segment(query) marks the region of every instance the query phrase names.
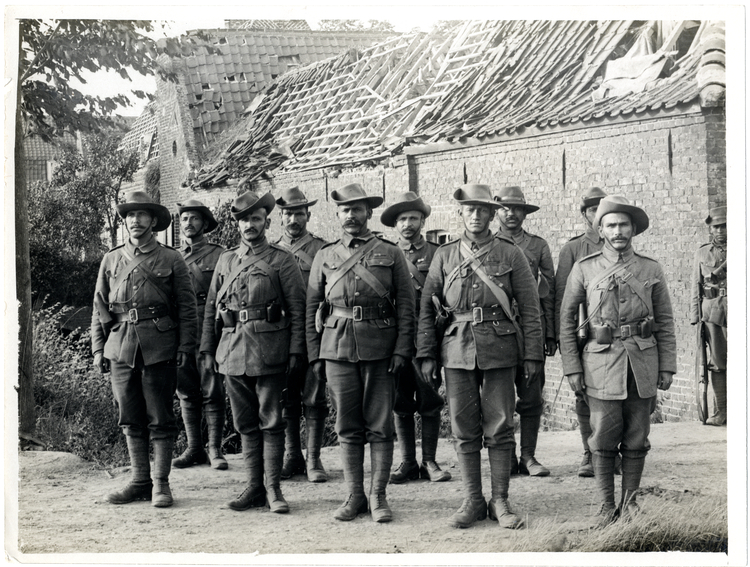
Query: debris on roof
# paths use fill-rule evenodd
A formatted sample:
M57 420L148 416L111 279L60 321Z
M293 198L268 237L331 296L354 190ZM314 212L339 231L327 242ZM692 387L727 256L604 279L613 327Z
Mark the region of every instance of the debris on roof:
M666 108L700 99L702 104L718 104L722 101L724 32L722 22L681 22L671 23L620 21L476 21L464 23L449 32L418 33L395 37L371 47L349 52L282 75L264 91L256 109L244 117L222 140L223 153L197 174L195 185L208 188L229 180L252 181L273 170L284 171L304 170L379 161L403 151L404 146L510 134L531 126L544 127ZM636 66L632 64L650 41L643 30L649 30L654 37L652 52Z

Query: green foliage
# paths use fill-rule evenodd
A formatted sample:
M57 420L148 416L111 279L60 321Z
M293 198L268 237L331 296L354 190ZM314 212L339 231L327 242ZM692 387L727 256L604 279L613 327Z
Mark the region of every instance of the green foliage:
M70 452L101 465L118 466L127 463L127 450L117 422L117 413L114 403L109 379L102 376L94 367L90 351L90 336L88 330L78 335L64 336L59 329L61 320L70 313L71 308L55 304L33 312L33 345L34 351L33 370L35 378L34 393L37 419L36 432L48 450Z
M233 248L238 245L240 241L240 237L237 226L237 223L231 215L231 201L228 201L211 210L219 224L218 228L206 235L209 241L222 246L227 249Z

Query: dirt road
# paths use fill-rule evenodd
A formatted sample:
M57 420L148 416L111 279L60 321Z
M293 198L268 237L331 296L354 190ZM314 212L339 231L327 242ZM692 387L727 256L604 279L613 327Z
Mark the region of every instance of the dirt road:
M537 456L553 473L547 478L512 477L510 492L511 505L527 519L528 528L521 533L500 529L495 522L484 521L465 531L449 528L446 520L458 507L463 497L454 449L445 439L439 442L438 461L454 476L450 482L433 484L423 481L388 487L388 500L394 512L394 522L375 525L367 515L348 523L334 521L332 514L345 495L337 447L324 448L322 459L332 479L325 484L311 484L301 475L281 484L292 511L287 515L275 515L262 508L236 513L225 504L243 490L244 472L240 456L230 455L228 471L215 471L206 466L173 471L170 480L175 499L174 507L158 510L145 501L117 507L104 502L104 495L128 482L128 468L105 471L66 453L24 452L19 454L18 548L23 561L51 561L49 554L171 553L240 554L427 553L512 551L516 537L533 538L535 529L548 529L551 522L571 532L590 528L598 504L594 478L579 478L575 473L581 455L578 431L541 433ZM651 449L644 474L641 499L667 498L677 500L698 496L714 496L727 502L727 430L692 422L659 424L652 426ZM484 451L483 478L485 495L489 497L489 468ZM20 558L9 538L6 552ZM212 557L204 556L186 562L208 562ZM106 556L92 556L91 561L106 561ZM366 479L369 471L369 450L366 456ZM159 562L158 555L145 560Z

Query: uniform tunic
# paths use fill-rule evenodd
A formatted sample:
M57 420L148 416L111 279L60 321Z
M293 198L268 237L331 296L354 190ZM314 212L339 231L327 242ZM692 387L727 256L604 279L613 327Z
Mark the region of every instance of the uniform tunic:
M705 323L708 336L711 357L710 364L712 370L726 370L727 358L727 277L726 261L727 257L726 247L721 246L712 242L702 246L696 251L691 282L691 323L695 324L701 321Z
M130 311L134 315L152 309L165 313L160 317L115 321L108 334L104 331L96 303L92 315L92 353L103 352L103 356L111 362L111 377L114 396L118 403L119 423L126 435L147 436L150 429L152 437L167 438L177 432L172 404L176 386L175 359L178 352L189 354L194 352L197 334L196 300L185 263L178 251L160 244L154 237L146 243L136 248L130 241L109 251L101 261L95 292L120 320ZM149 256L142 265L134 269L116 290L111 287L120 272L135 258L145 254ZM147 269L153 276L153 284L146 276Z
M177 369L177 393L183 408L198 410L205 406L206 411L224 414L225 402L225 393L222 375L203 365L200 351L200 337L198 337L194 354L190 356L186 365ZM220 256L224 253L225 249L221 246L203 239L190 245L184 241L180 251L188 267L191 282L196 295L197 302L198 330L202 333L206 300L215 268Z

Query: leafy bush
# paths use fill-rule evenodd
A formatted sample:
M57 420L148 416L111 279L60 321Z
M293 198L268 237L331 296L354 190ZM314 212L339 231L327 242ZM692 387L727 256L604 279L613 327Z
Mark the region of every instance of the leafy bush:
M34 382L37 422L37 434L48 450L69 452L101 465L118 466L128 463L125 441L117 424L117 412L113 399L110 382L95 369L90 351L90 337L89 330L65 337L60 330L60 321L73 309L55 304L38 310L33 314Z

